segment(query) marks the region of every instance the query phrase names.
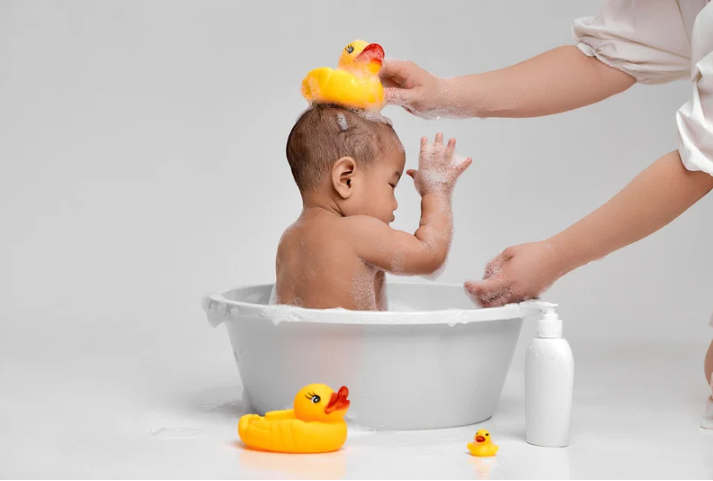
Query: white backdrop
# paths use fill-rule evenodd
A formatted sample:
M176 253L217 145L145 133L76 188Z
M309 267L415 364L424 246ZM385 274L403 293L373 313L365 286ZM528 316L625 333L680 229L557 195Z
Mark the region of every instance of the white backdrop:
M41 351L70 363L73 348L83 345L91 362L97 362L118 346L131 356L152 360L151 346L168 346L172 356L218 355L221 363L233 363L225 334L209 329L199 305L203 293L273 280L275 251L280 234L298 215L302 206L284 155L285 136L306 104L299 92L300 81L310 68L335 65L341 48L356 37L382 44L388 57L411 59L435 73L448 76L500 68L559 45L572 43L570 20L597 12L600 1L472 2L167 2L0 2L0 218L3 224L0 239L0 356L13 356L13 365L32 362ZM544 238L571 224L604 202L651 162L676 147L674 113L691 95L688 82L655 87L638 86L602 104L549 118L513 120L424 121L391 106L385 110L406 147L408 167L416 166L419 137L441 131L458 139L460 153L476 159L455 192L456 235L449 263L440 281L458 283L481 276L485 261L509 245ZM690 344L690 365L699 370L710 335L707 323L713 307L712 198L707 198L657 235L563 278L545 297L561 304L560 313L576 354L612 340L624 338L639 343L666 341ZM415 230L419 214L419 201L409 178L398 187L397 229ZM533 325L526 325L521 343L532 335ZM9 357L0 364L7 382Z

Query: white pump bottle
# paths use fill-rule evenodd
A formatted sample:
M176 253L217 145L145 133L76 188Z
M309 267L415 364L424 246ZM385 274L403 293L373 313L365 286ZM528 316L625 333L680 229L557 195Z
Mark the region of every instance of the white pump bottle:
M574 370L574 362L571 349L567 341L562 338L563 326L555 311L556 304L538 302L544 313L537 326L537 335L529 345L526 356L525 379L527 442L534 445L550 447L563 447L569 445L570 439Z

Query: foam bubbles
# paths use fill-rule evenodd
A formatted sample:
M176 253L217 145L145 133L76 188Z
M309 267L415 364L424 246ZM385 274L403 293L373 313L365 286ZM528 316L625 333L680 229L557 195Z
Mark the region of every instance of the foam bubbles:
M266 307L261 309L259 313L260 317L270 320L274 326L277 326L283 322L307 322L311 320L309 313L302 308L298 306L287 304L279 304Z
M419 169L418 174L420 181L424 183L428 190L442 190L446 189L450 191L455 185L457 178L459 168L468 158L453 152L450 161L446 162L444 146L429 143L421 149L419 163Z
M393 126L392 120L389 118L381 114L380 112L371 110L354 110L355 113L359 115L366 120L381 123L386 125Z
M268 303L268 305L275 305L280 303L279 298L277 294L276 284L273 284L271 291L270 297Z
M434 101L426 101L424 105L415 106L412 102L410 96L405 95L407 90L403 89L394 89L391 94L391 103L403 106L406 110L415 115L425 119L435 120L446 119L462 119L471 118L472 114L467 106L459 104L456 93L459 89L458 86L453 85L457 80L454 78L437 78L434 74L430 74L437 79L437 91L431 96Z
M467 159L467 157L462 156L454 152L453 156L452 157L451 164L454 166L459 166L464 163Z
M336 116L337 122L339 126L341 131L345 131L348 130L349 126L347 120L347 119L343 112L337 112Z
M391 272L394 274L403 274L405 271L405 251L398 250L393 253L393 256L391 262Z
M448 314L452 314L448 322L448 326L452 328L459 324L466 323L468 319L468 315L466 310L460 309L450 309Z

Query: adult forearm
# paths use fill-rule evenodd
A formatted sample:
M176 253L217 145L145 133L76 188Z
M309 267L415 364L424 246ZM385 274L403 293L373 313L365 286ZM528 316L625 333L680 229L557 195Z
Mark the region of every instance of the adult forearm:
M585 55L574 46L562 46L512 66L484 73L444 79L444 102L450 103L449 108L463 115L478 117L538 117L568 111L598 102L627 89L636 82L632 77L593 58Z
M605 256L653 233L666 225L685 211L713 188L713 176L703 172L692 172L687 170L681 162L678 152L674 151L663 156L640 174L615 196L601 207L583 219L549 240L559 263L562 273L568 272L582 265Z

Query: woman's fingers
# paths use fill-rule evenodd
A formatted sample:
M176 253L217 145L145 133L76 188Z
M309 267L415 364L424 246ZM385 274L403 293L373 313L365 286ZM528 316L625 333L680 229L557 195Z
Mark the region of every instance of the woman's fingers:
M403 87L407 87L414 66L416 65L411 62L401 60L389 59L385 59L379 73L382 82L391 85L395 85Z
M479 281L469 281L464 284L466 290L474 301L484 307L490 307L496 304L503 305L507 303L509 298L509 294L512 292L510 279L500 278L492 278Z
M398 87L393 87L389 88L384 88L384 97L386 102L390 104L401 106L405 108L410 105L413 101L414 93L410 90ZM415 113L407 108L411 113Z

